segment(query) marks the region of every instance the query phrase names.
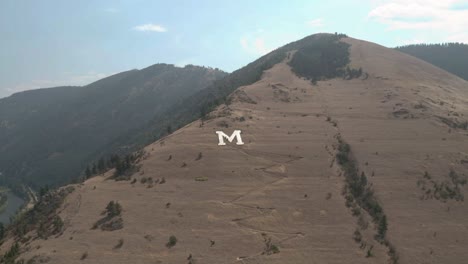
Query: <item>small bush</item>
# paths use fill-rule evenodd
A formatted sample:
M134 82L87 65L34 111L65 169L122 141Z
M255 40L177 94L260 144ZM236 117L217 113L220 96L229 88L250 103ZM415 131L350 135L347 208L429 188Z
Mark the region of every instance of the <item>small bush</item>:
M84 252L80 258L80 260L83 260L87 258L88 257L88 253L86 252Z
M108 231L112 231L117 230L123 228L123 221L121 217L122 208L120 204L118 202L110 201L106 207L105 211L102 213L106 214L103 218L99 219L93 226L92 229L96 229L100 227L102 229L100 230Z
M373 257L373 252L372 254L373 246L372 246L367 250L366 257L366 258Z
M356 243L360 243L362 240L362 236L359 230L357 228L353 234L353 239L354 239Z
M166 242L166 247L169 248L171 248L175 246L178 240L177 239L174 235L171 235L169 238L169 240L167 244Z
M378 223L378 238L383 239L385 236L387 229L387 220L385 215L383 215Z
M264 237L265 248L263 252L261 253L267 255L276 254L280 252L278 246L274 245L271 240L271 238L266 235L268 234L262 233L263 239Z
M275 254L280 252L279 248L275 245L273 243L270 247L270 250L272 254Z
M119 249L123 246L124 242L124 240L123 239L119 239L118 243L116 243L118 244L114 246L114 249Z
M54 233L59 233L63 231L64 224L63 221L59 216L55 216L53 222L54 229Z
M107 221L101 225L101 230L106 231L111 231L118 230L123 228L123 221L121 217L115 217L117 218L113 218L108 221Z
M118 202L110 201L106 207L107 216L110 217L119 216L121 214L122 208L120 204Z

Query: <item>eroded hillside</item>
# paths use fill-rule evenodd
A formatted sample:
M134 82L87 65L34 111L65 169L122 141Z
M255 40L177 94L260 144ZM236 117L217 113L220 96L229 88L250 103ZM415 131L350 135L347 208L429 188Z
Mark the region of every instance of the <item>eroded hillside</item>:
M351 66L365 71L359 78L320 80L315 84L294 74L287 62L295 55L291 51L284 61L265 71L260 81L239 88L231 95L230 104L220 106L203 121L197 120L145 148L145 155L141 158L139 171L128 181L115 181L108 178L115 172L111 171L78 184L66 198L57 213L64 225L45 239L36 238L36 231L27 232L21 240L18 259L50 263L389 263L462 263L468 256L467 205L463 198L467 193L466 181L468 170L468 132L464 124L468 119L468 95L467 82L413 57L367 42L345 38L351 45ZM218 146L217 130L230 134L235 130L242 130L243 145ZM12 248L13 242L11 237L2 246L3 253Z

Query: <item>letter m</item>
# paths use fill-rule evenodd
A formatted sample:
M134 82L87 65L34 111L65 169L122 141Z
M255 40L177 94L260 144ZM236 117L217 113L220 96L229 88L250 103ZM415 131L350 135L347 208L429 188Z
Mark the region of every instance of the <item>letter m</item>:
M216 131L217 136L218 134L219 141L218 145L226 145L226 142L225 144L224 139L226 139L230 142L234 142L233 141L235 138L237 142L236 144L238 145L242 145L244 144L241 137L241 130L234 130L234 131L231 135L231 136L226 135L224 132L220 131Z

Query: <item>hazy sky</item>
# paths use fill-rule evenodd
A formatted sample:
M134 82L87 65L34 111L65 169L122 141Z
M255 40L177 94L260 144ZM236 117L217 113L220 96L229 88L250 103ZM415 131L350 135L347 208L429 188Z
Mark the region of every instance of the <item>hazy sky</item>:
M144 67L161 62L179 65L192 64L217 67L226 71L233 71L275 48L314 33L323 32L343 32L353 37L367 40L391 47L412 43L429 42L468 42L468 0L385 0L271 1L220 1L184 1L128 0L114 1L80 0L0 0L0 98L21 90L62 85L82 85L120 71Z

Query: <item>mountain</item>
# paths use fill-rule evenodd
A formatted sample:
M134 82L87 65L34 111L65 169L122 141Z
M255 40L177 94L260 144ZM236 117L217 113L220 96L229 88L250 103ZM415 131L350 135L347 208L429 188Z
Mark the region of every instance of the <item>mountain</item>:
M190 65L182 68L166 64L157 64L141 70L132 70L111 76L82 87L59 87L21 92L0 100L0 168L3 178L3 184L10 185L17 182L38 187L48 184L56 185L66 183L80 174L90 162L114 152L118 153L132 147L118 140L130 131L142 128L157 114L164 112L173 105L210 85L213 81L224 77L226 73L214 69Z
M341 35L317 34L284 46L183 100L173 117L192 122L188 124L180 123L181 128L146 146L143 151L116 163L116 168L82 182L43 193L34 208L22 214L6 229L0 251L4 263L23 260L28 263L358 263L463 263L468 256L467 205L463 198L467 192L468 150L468 82L419 59L392 49ZM241 130L242 144L237 139L220 146L217 130L229 134ZM126 173L130 176L127 181L112 179ZM159 114L153 120L165 120Z
M397 50L411 55L426 61L449 72L458 76L468 81L468 45L461 43L446 43L444 44L419 44L396 47Z

